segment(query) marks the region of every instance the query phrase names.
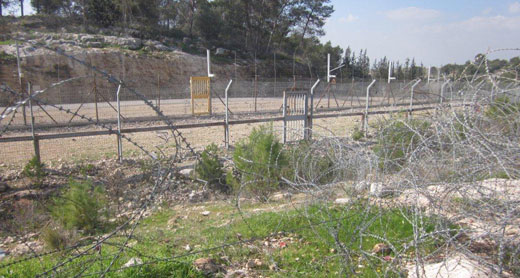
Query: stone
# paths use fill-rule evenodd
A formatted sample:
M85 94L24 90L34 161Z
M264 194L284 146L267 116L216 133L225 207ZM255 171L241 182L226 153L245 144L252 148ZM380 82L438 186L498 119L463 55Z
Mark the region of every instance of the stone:
M215 260L208 258L199 258L193 262L194 267L198 270L205 273L206 275L210 274L213 274L219 272L220 268L216 263Z
M190 251L192 250L191 246L189 244L185 246L185 250L189 252Z
M470 260L462 256L453 256L455 257L448 258L443 262L431 264L425 264L424 267L419 266L419 276L416 272L416 265L414 264L407 266L408 273L408 277L421 278L453 277L462 278L474 278L495 277L491 271L478 263L478 262Z
M376 243L372 249L372 252L373 254L388 255L390 254L392 250L391 249L389 246L383 243Z
M200 214L204 216L208 216L212 213L209 211L204 211Z
M261 260L259 259L251 259L249 260L248 260L247 264L247 268L251 269L261 267L263 264Z
M91 48L102 48L104 47L103 43L99 42L95 42L96 41L92 42L88 42L86 43L86 47Z
M376 183L371 183L370 186L370 195L376 197L380 198L388 196L392 194L394 192L389 187L380 182Z
M104 38L102 37L91 35L85 35L81 37L80 40L82 43L95 42L104 43Z
M243 270L235 270L230 272L224 277L227 278L242 278L247 277L247 272Z
M117 45L128 48L128 49L133 50L137 50L141 48L142 46L142 40L134 38L118 38L117 41Z
M143 261L139 258L134 258L136 257L132 258L125 264L124 265L125 268L131 267L143 264Z
M345 205L350 203L350 199L348 198L339 198L335 200L334 203L338 205Z
M194 169L190 168L186 168L188 169L183 169L179 171L179 175L180 174L186 177L191 177L194 171Z
M5 257L7 256L7 252L2 249L0 249L0 261Z

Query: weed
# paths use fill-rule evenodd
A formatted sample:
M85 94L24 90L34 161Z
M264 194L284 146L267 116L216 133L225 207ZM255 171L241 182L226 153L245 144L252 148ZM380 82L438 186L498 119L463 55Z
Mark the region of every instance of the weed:
M271 193L278 189L280 185L282 169L288 165L287 159L282 151L282 145L275 136L273 132L272 126L262 126L258 128L254 128L249 137L238 144L233 155L233 160L240 174L240 181L243 185L244 189L252 194L262 201L267 201Z
M53 217L63 224L65 227L70 229L75 228L91 234L103 228L103 223L101 219L103 212L105 201L102 189L99 187L93 187L90 182L85 182L71 181L68 187L61 198L56 199L52 212Z
M50 250L63 250L70 245L74 237L73 232L65 231L61 226L57 225L56 227L47 227L43 229L41 233L40 238L44 243L46 247Z

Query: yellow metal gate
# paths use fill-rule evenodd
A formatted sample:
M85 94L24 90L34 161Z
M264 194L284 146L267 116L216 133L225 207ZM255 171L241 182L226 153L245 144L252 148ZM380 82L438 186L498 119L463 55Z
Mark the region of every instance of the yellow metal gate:
M211 99L210 78L208 77L191 77L190 81L191 101L192 115L198 115L211 114Z

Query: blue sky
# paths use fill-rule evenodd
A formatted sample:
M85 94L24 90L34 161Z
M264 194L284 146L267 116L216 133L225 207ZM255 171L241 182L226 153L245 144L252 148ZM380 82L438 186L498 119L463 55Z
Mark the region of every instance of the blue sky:
M515 48L520 47L520 1L496 0L433 0L429 1L385 0L366 0L362 1L346 0L331 0L336 10L325 26L326 35L322 38L323 42L329 41L344 48L350 45L354 50L367 49L369 55L372 59L386 56L392 60L403 60L407 57L414 57L425 64L434 66L453 62L462 63L473 58L478 52L485 52L490 48ZM494 55L492 58L507 58L520 55L520 52L509 51Z
M468 60L473 59L476 54L492 49L501 48L520 48L520 0L437 0L421 1L399 0L331 0L336 10L325 26L326 35L322 38L323 42L329 41L344 48L349 46L357 52L361 49L367 49L372 60L386 56L390 59L404 61L405 57L415 58L426 65L436 66L449 63L463 63ZM520 52L514 52L510 51L497 54L491 58L507 58L520 55ZM31 13L30 1L25 0L26 12ZM19 14L17 9L10 12Z

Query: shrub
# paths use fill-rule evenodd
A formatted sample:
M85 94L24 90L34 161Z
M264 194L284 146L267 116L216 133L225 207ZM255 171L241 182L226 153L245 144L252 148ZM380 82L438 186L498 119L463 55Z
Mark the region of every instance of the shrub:
M223 174L224 176L223 166L219 159L218 154L218 148L215 144L211 144L205 148L201 155L201 158L199 162L196 166L195 171L200 179L207 181L210 186L219 187L226 184L223 181Z
M36 186L41 186L43 183L43 179L46 175L45 171L43 169L45 165L42 163L40 161L35 155L24 167L22 174L27 177L31 178Z
M352 139L356 141L358 141L362 139L363 137L364 139L364 134L362 130L361 130L357 127L356 127L353 132L352 135Z
M495 99L488 107L485 112L485 116L491 120L491 126L495 128L499 128L502 134L507 135L516 135L518 131L520 125L519 121L520 111L520 102L512 102L509 97L505 96L500 96Z
M105 202L104 194L100 187L95 187L89 182L83 182L71 181L68 188L61 197L56 199L52 212L53 217L63 224L67 228L75 228L91 234L102 228L103 224L101 218Z
M281 181L281 173L288 163L282 150L282 145L273 133L272 126L262 126L258 128L254 128L249 137L238 144L233 155L233 160L239 173L239 179L242 184L242 188L251 193L262 201L267 201L270 194L279 188Z
M499 96L492 102L485 112L486 116L493 119L500 119L508 117L512 115L520 113L520 102L512 102L508 96Z
M380 130L376 146L374 147L374 151L380 160L379 165L381 169L390 171L398 169L406 164L406 162L410 154L415 151L421 142L421 137L426 135L431 125L428 121L416 120L415 119L406 121L398 120L391 122L385 127Z

